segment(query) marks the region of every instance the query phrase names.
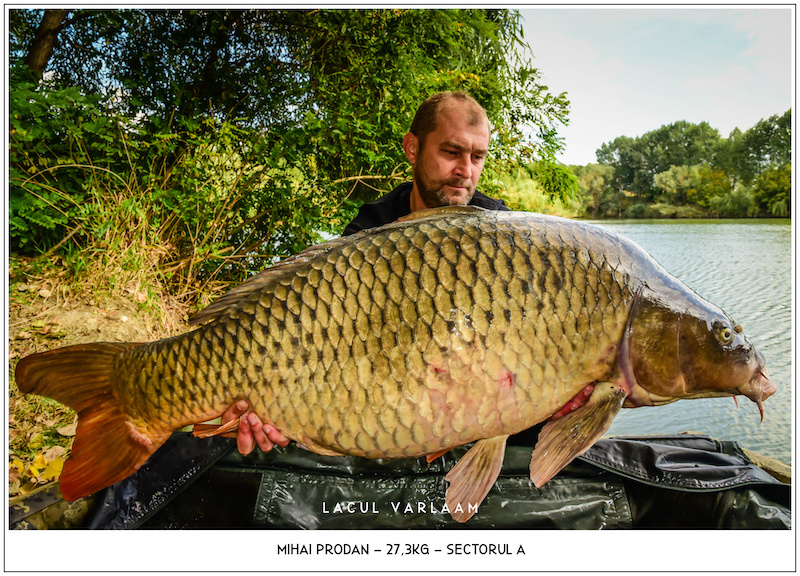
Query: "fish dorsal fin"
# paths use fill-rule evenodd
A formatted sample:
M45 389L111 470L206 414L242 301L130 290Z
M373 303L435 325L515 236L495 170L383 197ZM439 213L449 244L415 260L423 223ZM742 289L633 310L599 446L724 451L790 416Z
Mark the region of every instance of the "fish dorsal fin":
M345 243L352 242L355 235L337 238L324 243L312 246L305 250L296 254L253 276L226 293L222 297L189 318L189 324L197 324L218 318L238 308L243 300L249 295L260 290L275 279L285 275L290 276L296 274L297 270L312 260L331 251Z
M407 222L430 217L454 215L471 215L491 211L480 207L467 205L468 206L446 206L419 210L397 219L397 222Z
M609 427L613 419L622 407L626 394L621 386L608 382L601 382L596 385L587 403L570 413L547 423L541 431L533 453L530 465L530 479L540 488L575 458L583 453L594 444Z

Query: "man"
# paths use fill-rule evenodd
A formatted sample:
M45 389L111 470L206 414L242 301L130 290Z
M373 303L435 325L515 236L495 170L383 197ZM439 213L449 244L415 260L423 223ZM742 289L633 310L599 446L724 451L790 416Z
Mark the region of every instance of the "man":
M384 225L418 210L451 205L473 205L489 209L508 210L503 201L487 197L476 190L488 149L490 134L489 121L483 108L473 99L462 92L443 92L430 97L418 109L411 126L403 141L404 152L413 169L413 181L402 184L374 202L362 206L357 216L344 230L345 236L363 229Z
M451 205L472 205L495 210L508 210L504 202L486 196L477 191L477 184L484 166L490 138L490 125L485 111L475 100L463 92L441 92L426 99L419 108L403 141L404 152L413 169L413 181L399 185L391 192L371 203L363 205L356 217L344 230L344 235L390 223L415 211ZM270 451L276 444L284 446L290 441L271 425L262 423L256 415L248 412L248 403L243 400L230 408L223 417L223 423L242 416L237 436L237 447L242 454L250 454L257 444L263 451Z

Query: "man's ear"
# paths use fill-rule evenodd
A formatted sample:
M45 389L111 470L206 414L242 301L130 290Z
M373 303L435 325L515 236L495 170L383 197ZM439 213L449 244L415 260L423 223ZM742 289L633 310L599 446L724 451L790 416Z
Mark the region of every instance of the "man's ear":
M419 148L419 141L417 137L413 134L409 132L405 136L403 140L403 146L405 154L410 163L414 165L416 161Z

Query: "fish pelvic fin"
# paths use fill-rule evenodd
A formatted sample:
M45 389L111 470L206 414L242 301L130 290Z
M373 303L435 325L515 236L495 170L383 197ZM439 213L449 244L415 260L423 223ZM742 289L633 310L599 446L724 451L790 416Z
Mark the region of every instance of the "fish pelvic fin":
M530 467L530 478L537 487L541 487L552 478L576 457L582 454L592 446L609 427L613 419L622 407L626 394L621 386L607 381L595 385L594 390L585 405L564 416L549 422L543 427L533 452Z
M136 471L167 438L169 431L156 440L135 426L127 416L123 405L112 391L112 380L116 358L138 344L128 343L97 343L71 346L32 355L20 360L15 371L15 380L21 392L50 397L74 409L78 414L78 425L70 456L64 466L60 479L61 491L65 500L72 501L94 493L123 479Z
M193 436L200 438L207 438L219 435L232 434L237 432L239 428L241 417L239 417L229 421L225 424L216 424L198 423L193 425L192 432Z
M426 455L426 460L428 464L431 464L433 461L442 456L451 450L453 448L449 448L430 454Z
M459 461L448 473L445 478L450 484L446 492L445 501L448 509L453 519L460 523L464 523L475 514L499 475L503 462L506 442L509 435L502 435L495 437L479 440Z

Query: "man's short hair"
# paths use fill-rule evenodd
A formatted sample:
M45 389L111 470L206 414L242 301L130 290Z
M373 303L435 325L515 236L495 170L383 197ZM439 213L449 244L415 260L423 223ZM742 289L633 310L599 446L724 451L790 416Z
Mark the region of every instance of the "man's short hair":
M421 148L428 134L436 130L438 117L442 109L455 102L467 103L471 105L467 118L468 125L476 126L484 122L488 125L488 117L482 106L473 98L463 91L443 92L432 95L423 102L418 109L411 124L410 132L418 138Z

